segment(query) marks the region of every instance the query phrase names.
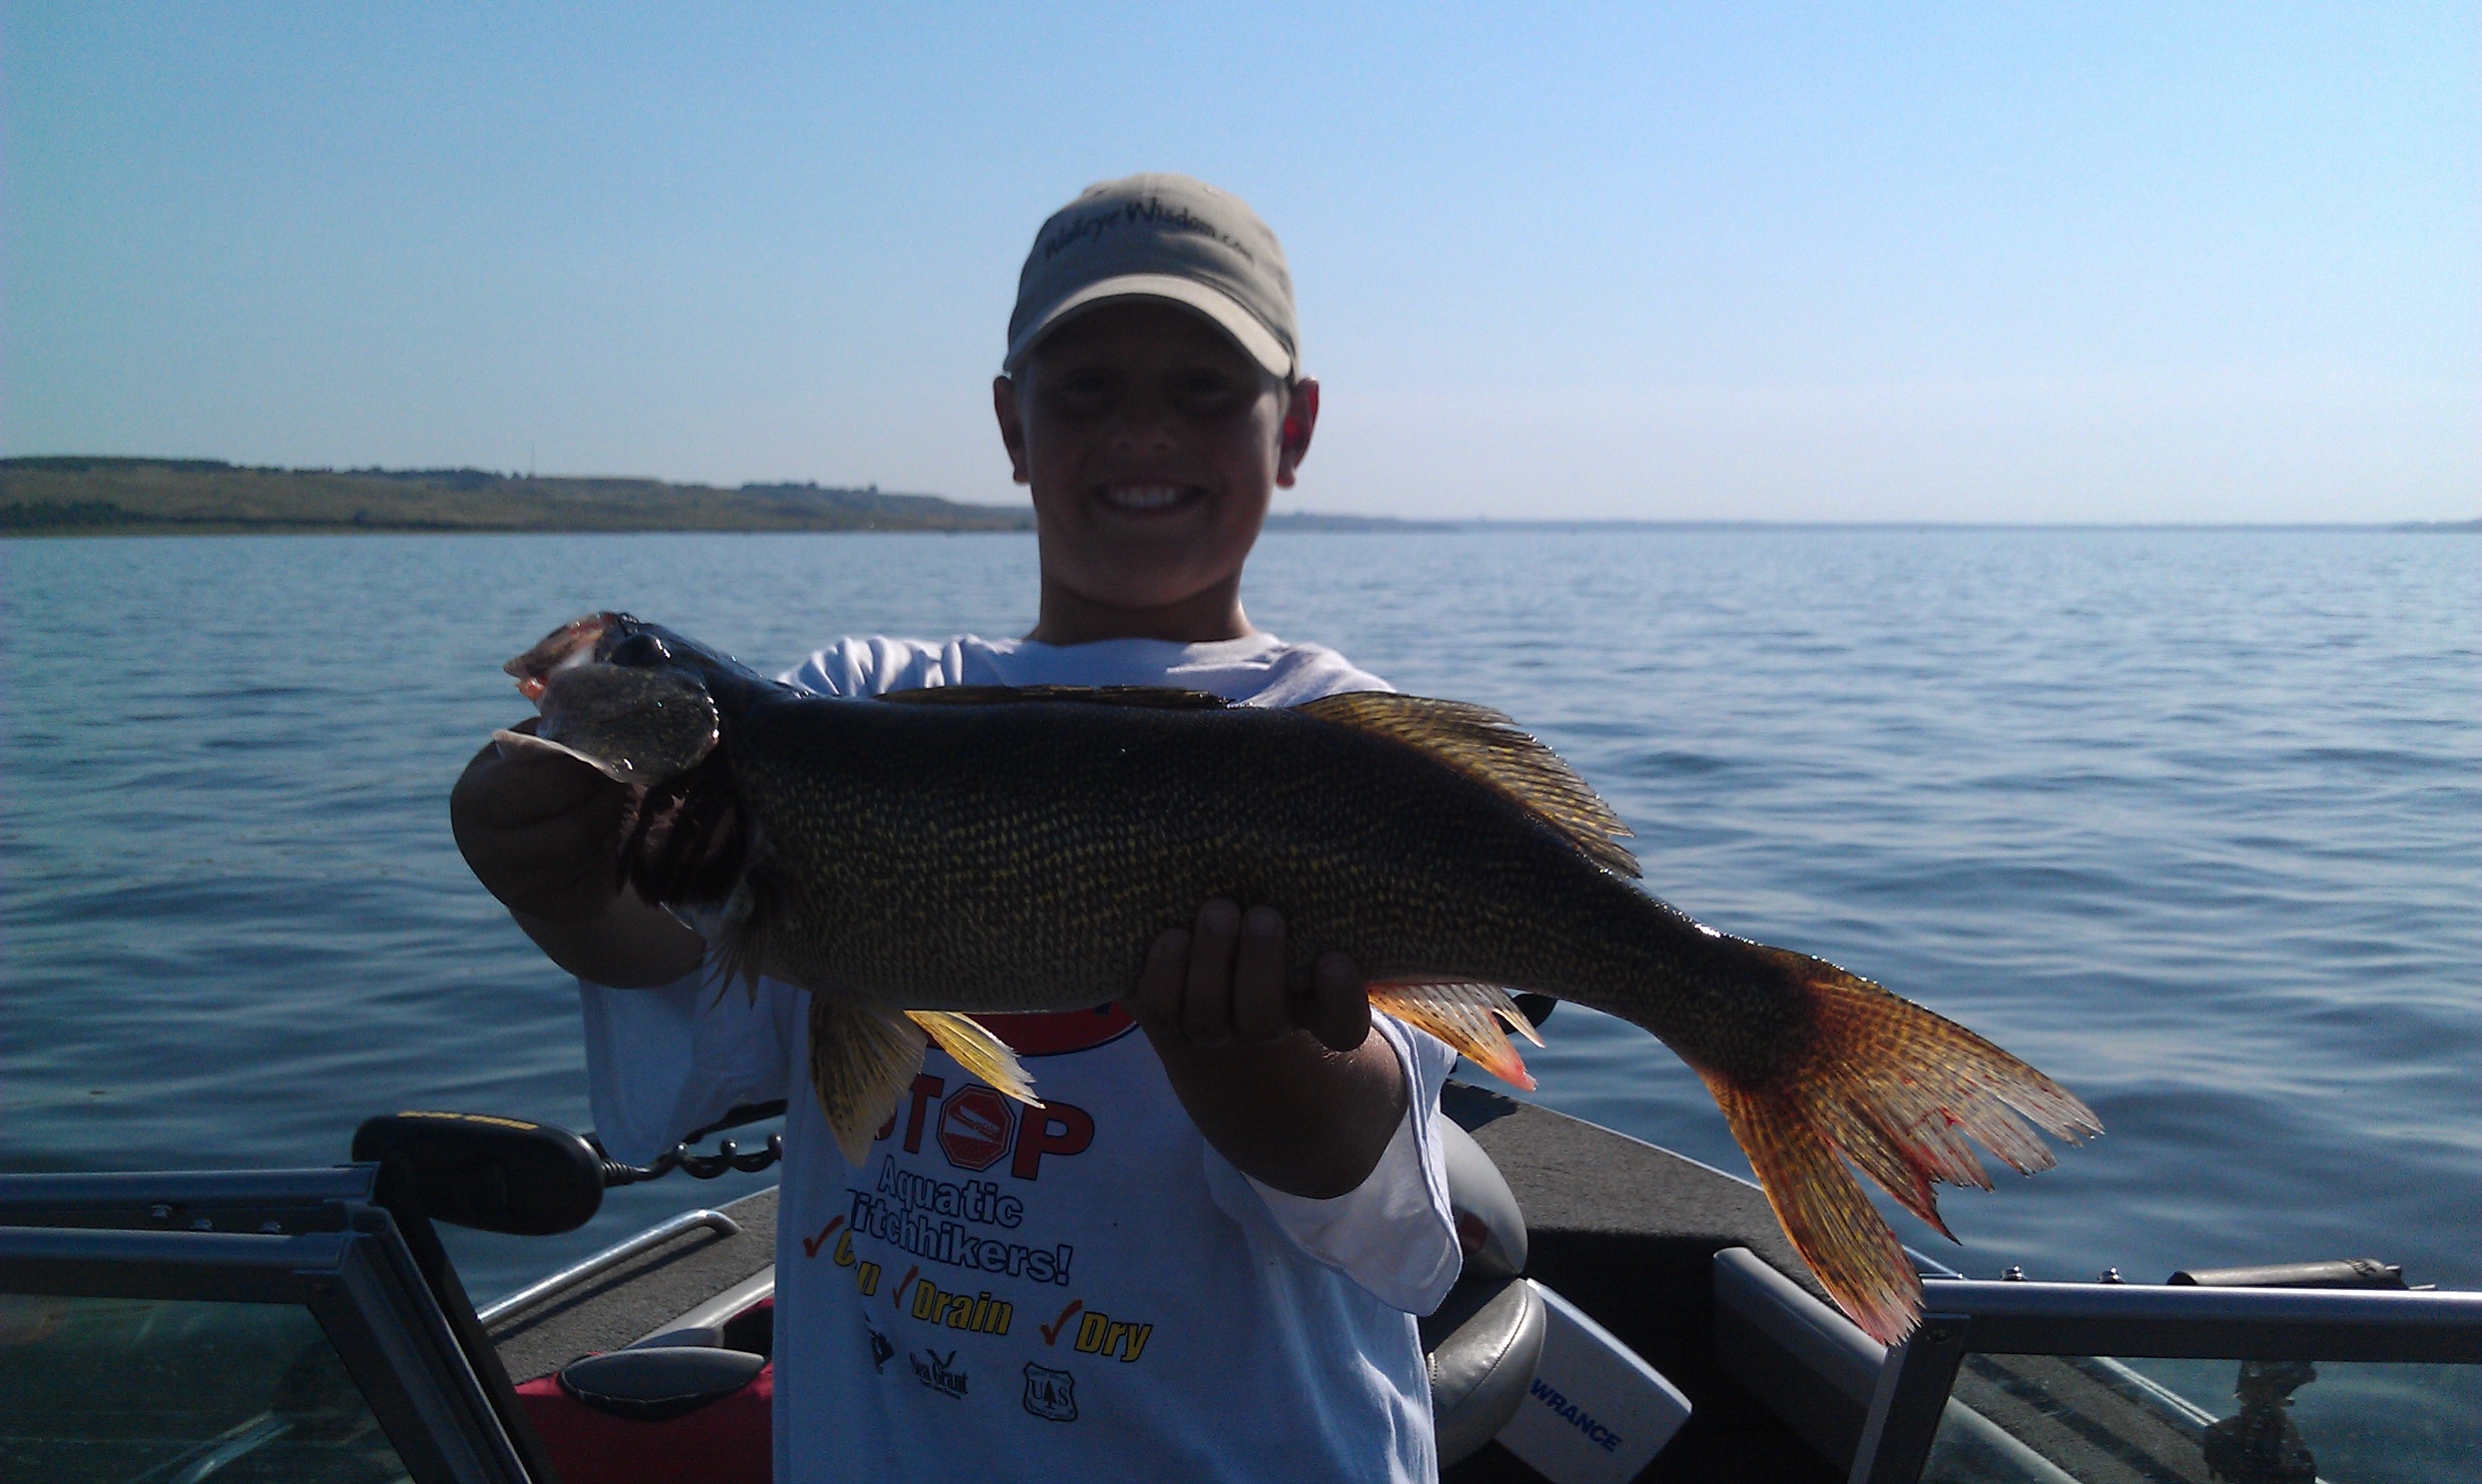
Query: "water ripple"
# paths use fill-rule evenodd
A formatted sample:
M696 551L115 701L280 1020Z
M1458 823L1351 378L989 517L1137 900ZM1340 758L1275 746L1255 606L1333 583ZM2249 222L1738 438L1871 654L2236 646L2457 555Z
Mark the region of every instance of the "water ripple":
M1977 1274L2017 1261L2045 1277L2355 1254L2404 1262L2419 1280L2482 1287L2482 564L2458 537L2258 532L1692 531L1272 535L1252 566L1251 612L1279 633L1331 643L1407 690L1499 705L1571 758L1631 824L1653 889L1718 926L1815 951L1967 1022L2077 1088L2111 1132L2042 1178L1945 1203ZM497 663L577 612L627 606L772 667L840 633L1022 633L1033 612L1027 537L664 536L118 539L0 543L0 1168L26 1169L332 1161L369 1112L428 1104L586 1121L573 994L462 871L446 832L444 792L485 733L523 713ZM1745 1168L1696 1078L1638 1030L1570 1007L1533 1061L1546 1101L1729 1168ZM490 1292L689 1196L658 1185L619 1193L592 1229L553 1243L459 1237L474 1289Z

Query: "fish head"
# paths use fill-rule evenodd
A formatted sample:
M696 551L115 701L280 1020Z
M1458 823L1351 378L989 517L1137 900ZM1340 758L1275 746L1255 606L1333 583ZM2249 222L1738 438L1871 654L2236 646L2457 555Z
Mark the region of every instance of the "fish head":
M709 680L719 665L748 676L736 663L622 612L598 612L570 621L503 666L541 713L534 737L622 782L652 787L679 776L705 759L722 739L723 716Z

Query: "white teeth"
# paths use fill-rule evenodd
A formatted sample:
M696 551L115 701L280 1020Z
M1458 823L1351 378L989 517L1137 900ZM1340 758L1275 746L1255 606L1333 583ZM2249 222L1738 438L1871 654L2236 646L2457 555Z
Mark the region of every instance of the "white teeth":
M1118 508L1129 509L1151 509L1166 507L1177 501L1183 492L1179 487L1166 484L1107 486L1100 492L1105 502Z

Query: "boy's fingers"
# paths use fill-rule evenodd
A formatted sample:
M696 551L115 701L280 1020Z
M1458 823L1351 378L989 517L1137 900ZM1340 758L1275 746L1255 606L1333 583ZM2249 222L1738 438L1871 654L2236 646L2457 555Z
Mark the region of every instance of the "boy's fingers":
M1239 936L1241 909L1228 898L1214 898L1201 905L1191 943L1180 1022L1185 1037L1201 1046L1222 1046L1232 1040L1231 976Z
M1309 1028L1321 1042L1337 1053L1357 1049L1368 1036L1370 1011L1365 986L1357 967L1347 955L1334 950L1321 955L1314 965Z
M1174 1027L1180 1023L1182 991L1189 954L1191 933L1186 928L1173 928L1160 935L1149 948L1136 990L1129 996L1131 1011L1140 1021L1161 1027Z
M1259 906L1251 908L1242 918L1239 946L1234 963L1230 1000L1233 1030L1237 1038L1245 1043L1263 1044L1280 1039L1295 1028L1284 978L1284 936L1281 917L1272 908Z

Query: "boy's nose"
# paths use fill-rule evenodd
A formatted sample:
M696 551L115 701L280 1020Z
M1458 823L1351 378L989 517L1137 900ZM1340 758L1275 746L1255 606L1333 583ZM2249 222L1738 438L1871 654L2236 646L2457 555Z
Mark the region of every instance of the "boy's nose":
M1166 450L1177 445L1178 423L1170 404L1159 396L1132 396L1122 404L1112 429L1113 445L1117 449L1128 452L1150 452Z

